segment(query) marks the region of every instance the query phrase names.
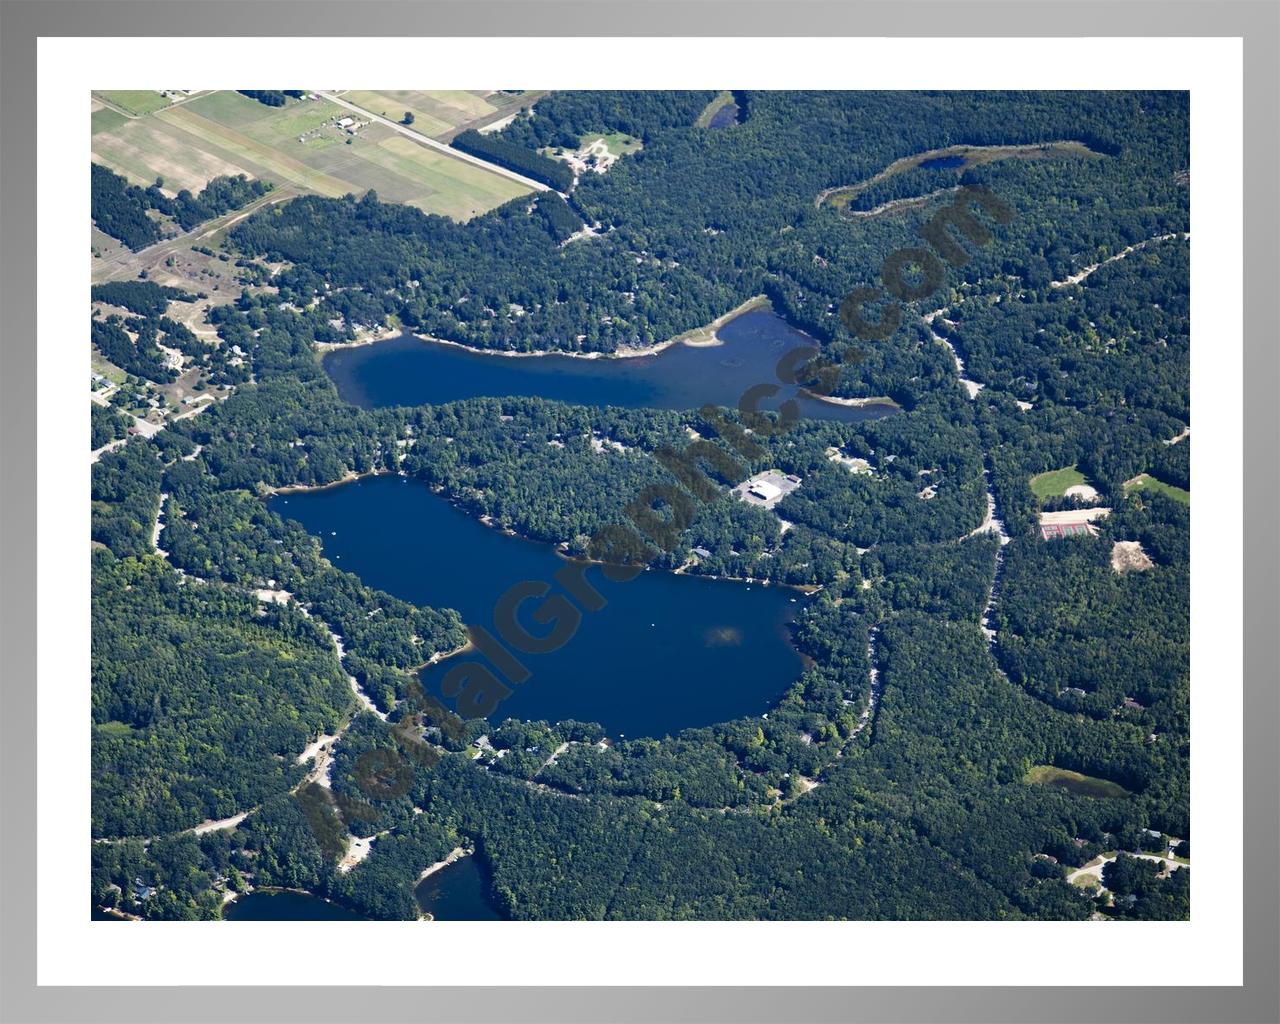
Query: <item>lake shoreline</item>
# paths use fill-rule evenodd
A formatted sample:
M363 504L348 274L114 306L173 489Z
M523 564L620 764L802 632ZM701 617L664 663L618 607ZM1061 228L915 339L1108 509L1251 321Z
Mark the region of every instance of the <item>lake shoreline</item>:
M334 352L366 346L400 336L411 337L429 344L436 344L457 348L472 354L508 358L536 358L557 356L588 360L632 359L656 355L676 345L685 345L691 347L717 347L725 343L715 335L718 330L742 314L771 305L766 295L756 295L707 324L687 331L661 342L638 348L623 348L610 352L582 352L563 349L528 351L517 351L506 349L484 348L399 327L390 327L350 342L328 343L315 343L316 350L324 357Z

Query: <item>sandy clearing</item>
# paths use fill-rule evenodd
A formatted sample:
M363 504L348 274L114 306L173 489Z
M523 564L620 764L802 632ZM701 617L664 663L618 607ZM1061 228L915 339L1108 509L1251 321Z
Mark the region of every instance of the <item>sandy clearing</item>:
M302 751L295 762L300 765L312 760L318 756L325 745L339 739L339 734L322 734Z
M390 830L386 830L369 837L351 837L351 842L346 853L338 862L337 869L339 873L346 873L367 858L371 852L373 844L376 840L388 834Z
M196 835L201 835L216 831L233 829L247 818L249 811L244 811L227 818L215 820L207 820L192 828L190 832Z
M1088 500L1092 500L1098 498L1098 491L1093 487L1086 484L1078 484L1067 488L1064 493L1064 497L1078 497Z
M800 388L801 392L804 396L828 403L848 407L860 408L883 405L898 408L897 404L889 396L877 396L861 398L845 398L818 394L806 388Z
M1115 572L1120 573L1127 571L1141 571L1153 568L1154 563L1142 547L1140 541L1116 541L1113 547L1110 560L1111 567Z

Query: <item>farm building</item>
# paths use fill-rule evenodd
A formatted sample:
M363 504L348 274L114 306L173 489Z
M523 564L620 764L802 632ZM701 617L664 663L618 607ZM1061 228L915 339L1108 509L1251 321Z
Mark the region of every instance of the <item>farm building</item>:
M774 484L763 480L759 480L751 483L748 489L748 493L764 501L771 501L781 496L782 492L781 488Z

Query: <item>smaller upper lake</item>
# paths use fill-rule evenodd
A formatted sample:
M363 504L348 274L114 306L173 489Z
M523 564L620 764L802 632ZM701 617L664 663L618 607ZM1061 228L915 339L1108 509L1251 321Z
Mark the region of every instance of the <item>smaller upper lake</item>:
M415 893L420 909L437 921L495 921L504 919L494 905L491 894L491 881L487 870L474 854L464 857L427 877L417 886Z
M717 330L721 345L673 345L652 355L623 358L583 358L559 354L516 356L487 353L404 335L374 344L335 350L326 356L323 365L345 400L366 408L436 404L476 397L537 397L580 405L689 410L708 404L736 408L744 392L759 384L777 383L776 366L783 355L797 348L817 348L817 342L767 309L754 309L739 315ZM794 389L780 386L779 394L760 403L760 408L775 409L789 397L796 397L802 417L852 422L886 416L897 408L888 404L854 407L794 393Z

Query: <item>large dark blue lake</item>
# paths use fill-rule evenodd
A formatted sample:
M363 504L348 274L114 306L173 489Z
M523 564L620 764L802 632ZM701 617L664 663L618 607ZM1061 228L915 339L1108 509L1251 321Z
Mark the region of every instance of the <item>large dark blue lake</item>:
M612 736L657 736L766 711L801 673L801 659L788 640L789 625L805 599L790 589L648 571L627 582L606 581L600 566L591 566L585 576L607 602L600 611L582 613L581 625L568 641L551 653L518 655L531 674L489 718L600 722ZM551 594L563 593L554 576L567 563L549 544L524 540L490 528L453 507L423 484L400 476L379 476L324 490L278 495L269 500L273 511L297 521L321 540L327 558L371 585L414 603L457 608L465 621L501 636L494 623L495 602L514 584L531 580L551 584ZM444 671L461 661L481 659L477 653L456 656L422 671L424 687L438 695ZM533 598L522 606L520 620L531 636L545 636L550 627L531 618L542 602Z
M795 348L816 348L817 342L767 309L755 309L739 315L717 330L721 345L673 345L651 356L586 359L563 355L513 357L481 352L404 335L378 343L333 351L325 357L324 366L344 399L365 408L443 403L467 398L516 396L539 397L582 405L693 410L707 404L735 408L744 392L755 385L777 383L776 368L780 357ZM882 417L896 410L891 404L851 407L795 393L784 386L777 395L760 402L760 408L773 408L795 396L804 417L850 422Z

